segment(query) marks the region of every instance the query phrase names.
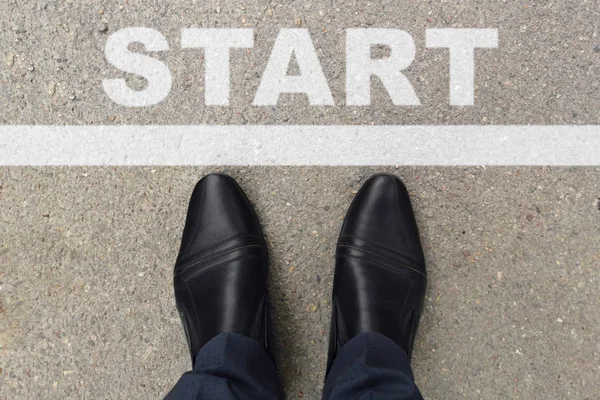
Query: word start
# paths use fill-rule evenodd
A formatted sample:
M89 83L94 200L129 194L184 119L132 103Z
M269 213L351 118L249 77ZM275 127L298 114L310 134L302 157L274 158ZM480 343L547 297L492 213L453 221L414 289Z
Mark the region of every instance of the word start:
M368 106L371 101L371 77L378 77L388 93L394 105L419 106L420 101L410 82L402 72L414 62L416 48L412 36L405 31L398 29L346 29L346 95L345 104L349 106ZM254 106L275 106L282 93L302 93L306 95L310 104L316 106L328 106L335 105L331 92L310 36L306 29L281 29L278 33L253 101ZM109 36L105 48L106 60L119 70L146 78L147 86L142 90L132 90L123 78L103 80L103 88L110 99L123 106L140 107L158 104L169 95L172 85L172 75L167 65L154 57L130 51L129 46L134 43L142 44L148 52L169 51L169 44L162 33L151 28L133 27L120 30ZM233 49L254 47L254 29L216 29L190 28L182 30L181 41L182 48L204 48L205 104L211 106L228 106L230 97L230 56ZM447 29L426 29L426 48L445 48L449 50L450 104L458 106L472 106L474 102L475 48L498 48L498 29ZM383 58L372 58L372 46L386 46L388 55ZM296 62L299 74L288 75L289 65L293 58Z

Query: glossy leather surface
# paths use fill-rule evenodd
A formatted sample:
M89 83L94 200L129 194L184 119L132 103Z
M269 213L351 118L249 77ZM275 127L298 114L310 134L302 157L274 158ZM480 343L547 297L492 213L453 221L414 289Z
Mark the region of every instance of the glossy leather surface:
M256 215L249 201L237 183L229 175L207 175L198 182L191 196L181 245L174 272L174 283L176 303L184 328L193 362L201 347L212 338L223 332L232 332L250 337L260 342L268 349L267 337L269 331L267 292L268 257L265 241Z
M328 370L340 347L361 332L377 332L391 338L410 356L423 305L426 287L426 272L424 258L417 227L408 193L403 183L396 176L379 174L370 178L359 191L348 211L342 227L336 250L336 263L334 280Z

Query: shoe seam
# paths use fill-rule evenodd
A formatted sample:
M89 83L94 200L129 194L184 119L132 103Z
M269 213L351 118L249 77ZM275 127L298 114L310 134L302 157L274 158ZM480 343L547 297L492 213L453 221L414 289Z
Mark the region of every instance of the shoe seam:
M343 244L343 240L344 238L357 239L361 240L373 245L380 247L398 255L406 256L406 254L399 252L398 251L380 243L376 241L371 240L361 236L345 234L346 235L341 235L338 242L338 245ZM410 258L414 260L414 257L410 257Z
M197 308L196 303L193 299L194 298L192 294L189 286L187 280L183 280L183 283L193 308L194 312L192 317L197 325L200 326L200 321L198 317L198 312ZM189 342L190 350L192 347L192 337L190 337ZM186 308L184 304L183 308L187 310L187 306ZM195 355L192 356L195 357Z
M425 276L425 274L416 267L411 266L402 261L395 258L390 257L380 253L366 249L362 247L347 243L339 243L337 248L344 247L372 254L408 268L420 273L420 274ZM413 257L406 255L402 253L397 252L394 254L405 256L413 261L415 261Z
M197 333L194 324L189 324L190 313L187 307L182 302L181 307L183 313L186 317L184 321L182 318L182 324L185 324L184 331L186 335L186 339L188 346L190 352L193 360L195 359L197 355L192 353L192 339ZM186 283L186 291L189 297L191 294L187 287ZM196 314L194 312L194 319ZM195 311L195 305L194 308ZM198 322L199 325L199 321Z
M264 248L263 244L248 244L244 245L235 245L212 254L206 255L201 257L195 261L189 264L183 263L179 263L175 268L175 275L177 275L183 271L198 265L202 263L234 251L249 248L255 247ZM191 258L191 256L187 258Z
M266 293L264 296L263 294L261 301L261 305L257 310L256 312L255 312L253 325L250 333L254 333L256 328L259 324L261 319L259 314L263 314L261 312L264 307L266 307L266 301L265 303L266 297ZM260 331L259 329L258 338L260 341Z
M338 298L334 294L334 300L333 298L334 306L335 307L336 307L339 318L337 318L336 319L335 323L338 324L338 319L339 319L339 325L341 325L338 329L338 334L340 331L340 327L342 332L345 334L346 342L350 340L348 337L348 333L341 308L341 306ZM336 344L336 357L338 352L339 348L337 348L337 342ZM339 338L336 338L336 342L337 340Z
M251 239L256 239L262 243L263 239L255 235L246 233L234 235L227 238L210 244L202 247L192 254L185 256L184 260L188 259L217 246L227 242L238 238L245 237ZM192 240L189 241L192 243Z
M395 274L406 276L402 272L398 271L391 267L379 262L363 257L344 254L338 254L337 257L343 257L361 260L364 261L375 264L381 267L392 272L397 273ZM409 269L414 272L415 272L423 278L426 279L426 275L412 267L406 265L401 263L397 263Z

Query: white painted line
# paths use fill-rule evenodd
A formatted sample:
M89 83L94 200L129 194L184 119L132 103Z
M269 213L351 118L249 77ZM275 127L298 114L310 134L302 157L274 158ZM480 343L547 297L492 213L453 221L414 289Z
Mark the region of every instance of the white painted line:
M0 125L0 166L83 165L105 165L124 166L147 165L437 165L441 166L462 165L559 165L600 166L600 126L339 126L283 126L279 125L219 126L28 126Z

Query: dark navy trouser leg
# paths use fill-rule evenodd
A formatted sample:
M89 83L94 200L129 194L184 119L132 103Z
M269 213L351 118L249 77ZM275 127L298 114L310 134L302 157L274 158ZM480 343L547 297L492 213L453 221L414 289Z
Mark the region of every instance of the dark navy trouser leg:
M340 349L326 379L323 395L323 400L356 400L360 399L397 400L419 400L423 399L415 383L408 356L399 346L390 339L383 335L375 333L363 333L352 339Z
M259 342L242 335L231 333L223 333L210 340L198 353L193 371L185 373L164 400L277 400L282 398L279 379L275 366L264 348Z
M194 370L184 374L167 396L165 400L215 400L274 400L282 398L277 371L272 361L260 343L242 335L228 333L219 335L207 343L199 352ZM324 400L380 399L422 400L422 396L415 384L408 357L402 349L385 336L374 333L364 333L354 338L341 348L326 379L323 395Z

